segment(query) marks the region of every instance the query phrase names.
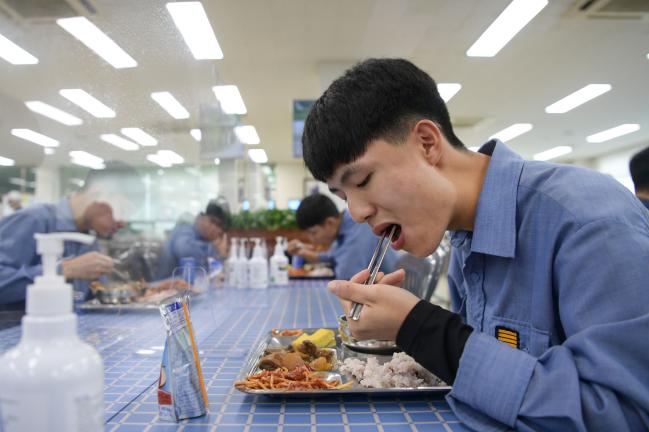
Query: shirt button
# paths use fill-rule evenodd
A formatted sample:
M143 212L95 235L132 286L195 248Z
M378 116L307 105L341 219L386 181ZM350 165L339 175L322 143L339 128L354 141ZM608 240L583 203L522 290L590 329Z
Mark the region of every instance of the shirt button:
M470 278L473 283L476 283L480 281L480 275L478 273L474 272L470 274Z

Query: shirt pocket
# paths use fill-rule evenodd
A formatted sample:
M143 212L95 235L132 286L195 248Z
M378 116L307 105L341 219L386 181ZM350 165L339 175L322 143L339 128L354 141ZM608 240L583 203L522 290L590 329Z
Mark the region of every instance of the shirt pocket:
M544 353L550 346L550 333L546 331L533 327L529 322L521 321L503 317L495 316L491 318L488 330L493 337L502 342L528 353L534 357L538 357Z

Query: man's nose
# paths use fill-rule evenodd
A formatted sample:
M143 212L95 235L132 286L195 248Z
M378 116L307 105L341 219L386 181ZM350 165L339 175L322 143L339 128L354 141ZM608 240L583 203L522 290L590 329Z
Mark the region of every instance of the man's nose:
M363 223L368 222L371 216L373 216L375 212L375 208L370 203L360 199L353 199L350 197L348 197L348 206L350 214L353 220L358 223Z

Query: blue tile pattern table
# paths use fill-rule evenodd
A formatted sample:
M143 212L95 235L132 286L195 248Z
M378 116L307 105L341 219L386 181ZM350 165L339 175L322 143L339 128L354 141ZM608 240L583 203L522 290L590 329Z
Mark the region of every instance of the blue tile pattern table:
M336 299L328 293L325 281L292 281L288 287L257 290L217 289L192 304L191 312L210 403L209 415L175 424L158 420L157 381L164 339L164 328L157 310L136 311L128 310L83 312L79 318L79 329L81 336L100 350L105 366L105 431L228 431L259 432L272 431L295 432L370 432L465 431L445 401L438 395L423 395L379 397L363 395L334 396L319 398L272 398L244 394L234 389L233 384L248 353L271 328L335 327L341 310ZM16 344L20 336L20 327L0 330L0 353Z

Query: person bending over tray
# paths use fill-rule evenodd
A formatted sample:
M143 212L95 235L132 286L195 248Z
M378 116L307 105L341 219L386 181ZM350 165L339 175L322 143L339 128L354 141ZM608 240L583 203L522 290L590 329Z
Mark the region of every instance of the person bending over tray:
M27 285L32 284L35 278L43 273L41 259L36 250L35 233L70 232L92 233L100 238L109 239L124 225L126 218L134 213L144 194L144 185L136 170L121 162L108 162L103 170L90 170L81 190L61 199L57 204L34 204L0 220L0 310L23 310ZM60 272L67 280L72 282L75 292L75 299L82 300L91 296L90 282L112 272L113 262L110 257L99 252L99 246L96 241L91 245L84 245L72 242L65 242L63 258L60 264Z
M355 275L352 281L331 281L329 287L339 297L347 314L351 300L364 304L359 320L348 323L355 338L391 340L425 367L454 387L446 398L459 419L472 430L544 430L633 431L649 429L649 212L624 186L604 175L579 167L524 160L498 139L489 140L476 152L469 151L454 133L448 112L433 79L406 59L371 59L358 64L332 83L309 112L303 135L304 160L311 173L347 202L353 220L370 225L376 235L396 224L401 232L392 246L422 257L434 252L446 230L452 230L453 253L448 276L454 313L444 310L395 287L404 277L402 270L386 276L381 283L370 286L360 284L368 271Z
M321 246L330 246L326 252L317 252L312 245L303 243L296 239L290 241L287 250L289 254L301 256L306 262L317 263L321 262L330 264L334 270L335 278L348 279L362 269L367 267L378 239L367 225L355 223L346 209L340 214L335 204L330 198L322 194L314 194L302 199L296 213L296 220L298 227L306 232L311 242ZM396 261L396 253L392 250L388 250L381 267L382 271L393 271Z

